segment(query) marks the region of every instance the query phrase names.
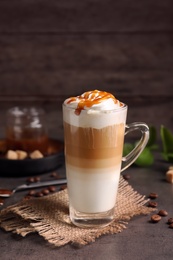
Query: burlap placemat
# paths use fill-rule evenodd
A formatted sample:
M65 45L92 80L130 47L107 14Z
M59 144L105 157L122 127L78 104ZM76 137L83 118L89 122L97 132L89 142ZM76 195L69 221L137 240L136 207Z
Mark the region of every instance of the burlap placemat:
M148 214L154 209L145 206L148 200L137 192L122 178L120 180L115 213L115 219L109 226L98 229L85 229L74 226L69 219L68 200L67 190L60 191L50 195L40 198L35 198L28 200L24 200L16 204L3 209L0 213L0 226L7 231L9 231L25 236L32 232L36 232L51 244L55 246L61 246L70 243L85 245L94 241L103 234L114 234L120 232L127 227L128 221L134 216L142 214Z

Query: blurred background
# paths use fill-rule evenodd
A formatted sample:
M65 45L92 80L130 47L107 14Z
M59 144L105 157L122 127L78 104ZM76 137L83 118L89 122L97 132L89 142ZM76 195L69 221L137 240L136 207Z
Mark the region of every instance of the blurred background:
M4 129L6 110L12 106L21 105L36 105L46 109L49 135L63 140L62 114L61 109L62 102L68 97L77 95L92 89L104 90L112 93L120 100L128 104L129 110L127 122L142 121L159 128L162 123L173 131L173 0L143 0L139 1L121 0L88 0L84 1L78 0L69 1L65 0L0 0L0 119L0 135L4 136Z

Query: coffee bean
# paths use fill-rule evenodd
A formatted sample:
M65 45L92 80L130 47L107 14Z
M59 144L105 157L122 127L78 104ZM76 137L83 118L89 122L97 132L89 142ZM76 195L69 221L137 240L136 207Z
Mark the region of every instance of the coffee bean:
M32 196L26 195L24 198L24 200L30 200Z
M67 188L67 185L65 184L60 186L60 190L63 190Z
M34 183L35 182L34 177L31 177L27 179L27 183Z
M38 177L34 177L34 182L39 182L40 181L40 177L36 176Z
M54 186L49 186L48 188L50 192L54 192L56 189L56 187Z
M157 202L149 201L148 206L149 207L150 207L154 208L158 206L158 203Z
M48 195L50 193L49 189L44 189L41 191L43 194L44 195Z
M173 224L173 218L169 218L167 222L169 224Z
M173 229L173 224L172 222L169 226L169 228Z
M50 176L51 177L57 177L57 173L56 172L52 172Z
M28 193L29 196L35 196L36 192L35 190L30 190Z
M41 192L36 192L35 197L43 197L45 195Z
M38 176L34 177L30 177L27 179L27 183L32 183L39 182L40 181L40 177Z
M149 194L149 198L152 199L156 199L158 196L158 194L153 192Z
M155 214L151 216L151 220L153 223L157 223L161 220L161 216L160 216L156 214Z
M160 210L158 213L158 215L163 216L167 216L168 214L169 213L165 210Z

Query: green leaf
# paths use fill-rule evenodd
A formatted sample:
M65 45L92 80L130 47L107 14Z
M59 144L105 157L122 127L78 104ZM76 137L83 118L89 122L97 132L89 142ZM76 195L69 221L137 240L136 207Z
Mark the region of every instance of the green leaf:
M171 131L162 125L160 130L161 140L162 140L163 152L165 154L173 153L173 134L170 132Z
M171 163L173 163L173 153L167 153L169 154L163 153L162 154L163 159Z
M157 136L157 132L155 127L154 126L150 126L149 129L150 134L149 139L147 145L147 147L150 147L152 149L156 149L157 147L155 143L156 143Z
M168 161L169 159L168 160L168 155L167 154L162 152L161 154L164 160Z
M173 153L167 155L168 157L168 161L172 163L173 163Z
M153 155L151 151L148 147L146 147L134 163L135 164L139 166L144 167L152 165L154 161L154 159Z

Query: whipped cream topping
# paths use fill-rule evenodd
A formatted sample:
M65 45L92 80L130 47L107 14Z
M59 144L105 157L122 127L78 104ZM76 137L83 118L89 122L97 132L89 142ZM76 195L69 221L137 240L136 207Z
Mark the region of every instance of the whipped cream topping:
M63 120L67 123L79 127L90 127L98 129L112 125L116 124L125 123L126 117L127 106L123 103L118 100L111 94L107 92L96 90L86 92L79 96L69 98L64 101L63 108ZM70 112L67 108L73 109Z
M89 111L96 110L96 111L111 110L116 109L124 105L111 94L105 91L93 90L94 91L90 91L86 92L79 96L69 98L64 101L64 104L67 106L71 108L76 109L76 113L80 114L81 110L91 110Z

